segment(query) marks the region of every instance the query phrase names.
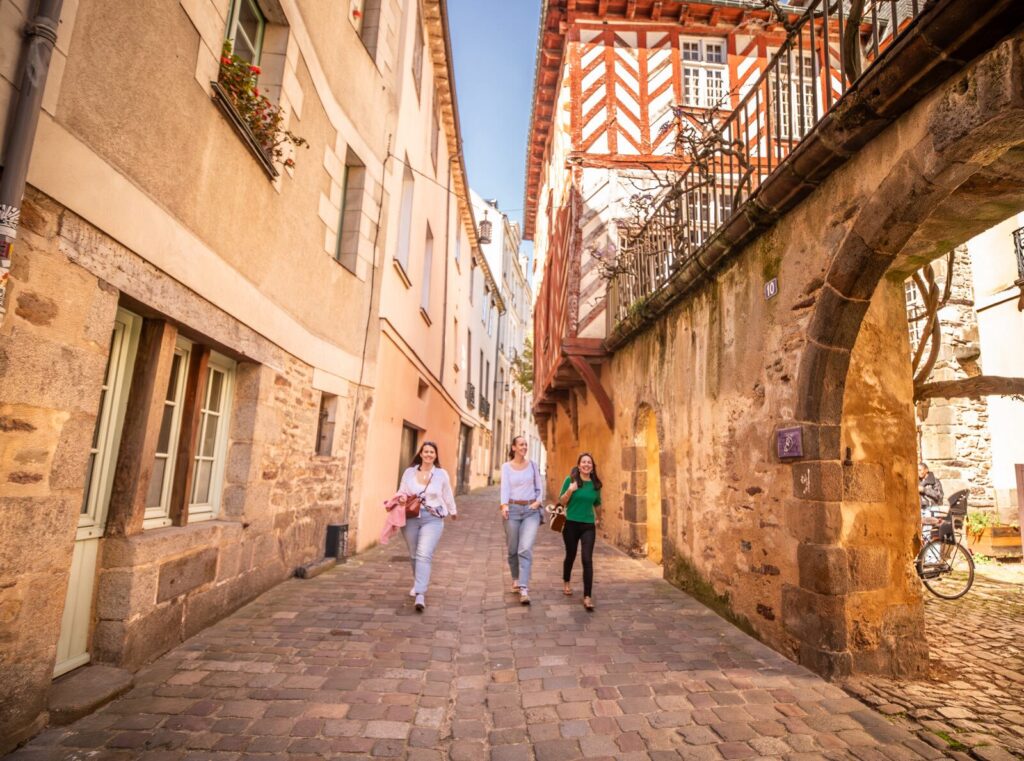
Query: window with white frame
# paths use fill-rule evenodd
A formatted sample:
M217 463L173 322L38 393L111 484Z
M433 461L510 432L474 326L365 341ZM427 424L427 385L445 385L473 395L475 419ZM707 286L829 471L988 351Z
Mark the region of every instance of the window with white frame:
M923 299L914 281L911 277L905 281L905 295L910 341L911 355L915 353L921 341L922 327L922 316L925 312Z
M219 509L224 467L228 442L228 432L235 367L235 362L211 351L206 385L199 414L198 437L193 455L194 465L193 487L189 507L189 521L214 518Z
M267 22L257 0L234 0L228 20L227 38L232 41L232 49L235 54L254 65L259 64L262 51L263 40Z
M409 265L409 256L411 244L413 208L415 184L414 176L406 160L403 179L401 207L400 211L398 244L395 259L399 264L404 272L408 273Z
M683 63L684 105L700 108L724 108L728 106L727 99L729 87L726 46L725 41L720 39L683 38L681 42L681 55Z
M434 238L428 223L426 233L424 251L424 257L423 272L421 294L421 308L423 312L429 314L430 304L431 278Z
M365 165L353 151L348 149L342 182L341 207L335 253L335 259L351 272L356 273L359 250L361 221L363 214L364 193L367 175Z
M416 25L414 35L414 45L412 59L412 74L416 92L419 98L422 85L423 66L425 39L423 29L422 17L417 0L417 4Z
M170 501L178 448L188 369L192 350L191 342L179 337L173 354L170 375L165 394L156 450L145 505L144 528L155 528L170 525Z
M434 96L434 105L431 110L431 121L430 149L432 164L436 174L438 165L439 135L440 131L439 120L439 116L437 108L437 94L435 89Z
M778 96L778 107L771 103L770 119L778 122L777 134L781 137L798 139L810 132L814 125L815 86L814 81L814 62L811 53L806 53L801 57L798 51L792 50L787 54L782 54L779 58L778 68L770 77L768 96L770 100Z

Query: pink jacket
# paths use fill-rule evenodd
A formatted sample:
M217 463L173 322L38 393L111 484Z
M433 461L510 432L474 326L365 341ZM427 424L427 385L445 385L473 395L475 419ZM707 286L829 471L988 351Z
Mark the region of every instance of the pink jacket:
M406 525L405 503L411 496L402 492L398 492L384 502L384 507L387 512L386 522L382 530L380 538L381 544L387 544L391 537L399 532L399 530Z

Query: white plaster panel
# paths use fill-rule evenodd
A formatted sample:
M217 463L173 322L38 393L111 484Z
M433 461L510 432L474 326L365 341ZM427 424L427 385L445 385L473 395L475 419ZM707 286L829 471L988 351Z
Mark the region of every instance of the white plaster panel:
M216 81L219 73L219 56L201 41L199 46L199 50L195 73L195 79L206 92L212 93L211 82Z
M216 7L208 0L180 0L180 4L193 25L199 33L201 38L209 48L219 51L225 38L225 21L218 13Z
M360 358L311 332L205 244L200 239L116 170L44 113L40 120L27 181L163 271L302 361L342 377L358 378Z
M66 55L55 49L52 55L47 77L42 103L43 110L51 114L56 114L57 105L67 60Z
M318 215L329 230L336 233L340 216L340 209L332 204L329 197L321 193L320 196L318 210Z
M302 119L302 108L304 101L304 94L297 77L294 72L294 68L290 66L286 66L284 70L282 86L283 92L287 95L298 118Z
M78 10L79 6L79 0L63 0L60 16L60 22L58 30L58 37L56 43L56 49L65 55L68 55Z

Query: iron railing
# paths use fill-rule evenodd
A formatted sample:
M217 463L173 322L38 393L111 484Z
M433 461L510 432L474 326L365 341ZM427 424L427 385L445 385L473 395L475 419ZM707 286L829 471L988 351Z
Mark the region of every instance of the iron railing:
M620 259L609 290L609 313L613 325L630 316L686 262L693 259L709 241L753 196L852 85L905 31L928 4L928 0L868 0L856 28L850 23L848 0L811 0L755 83L738 94L739 100L729 116L688 144L700 145L701 156L683 156L693 163L680 177L671 179L669 190L654 200L653 210L644 222L629 227L620 223ZM679 125L699 123L681 112Z
M479 411L481 416L484 420L488 420L490 416L490 402L485 397L481 396L479 403Z
M475 388L473 384L467 382L466 387L466 396L465 396L468 408L473 409L475 405L476 393Z
M1019 278L1024 280L1024 226L1015 230L1012 234L1014 243L1017 267Z

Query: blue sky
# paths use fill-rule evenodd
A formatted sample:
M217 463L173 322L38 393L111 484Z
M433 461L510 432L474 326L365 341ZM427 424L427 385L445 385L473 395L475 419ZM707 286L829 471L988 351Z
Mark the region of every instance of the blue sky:
M497 198L500 208L516 221L522 220L526 141L530 112L540 0L448 0L448 4L464 151L470 184L483 198Z

